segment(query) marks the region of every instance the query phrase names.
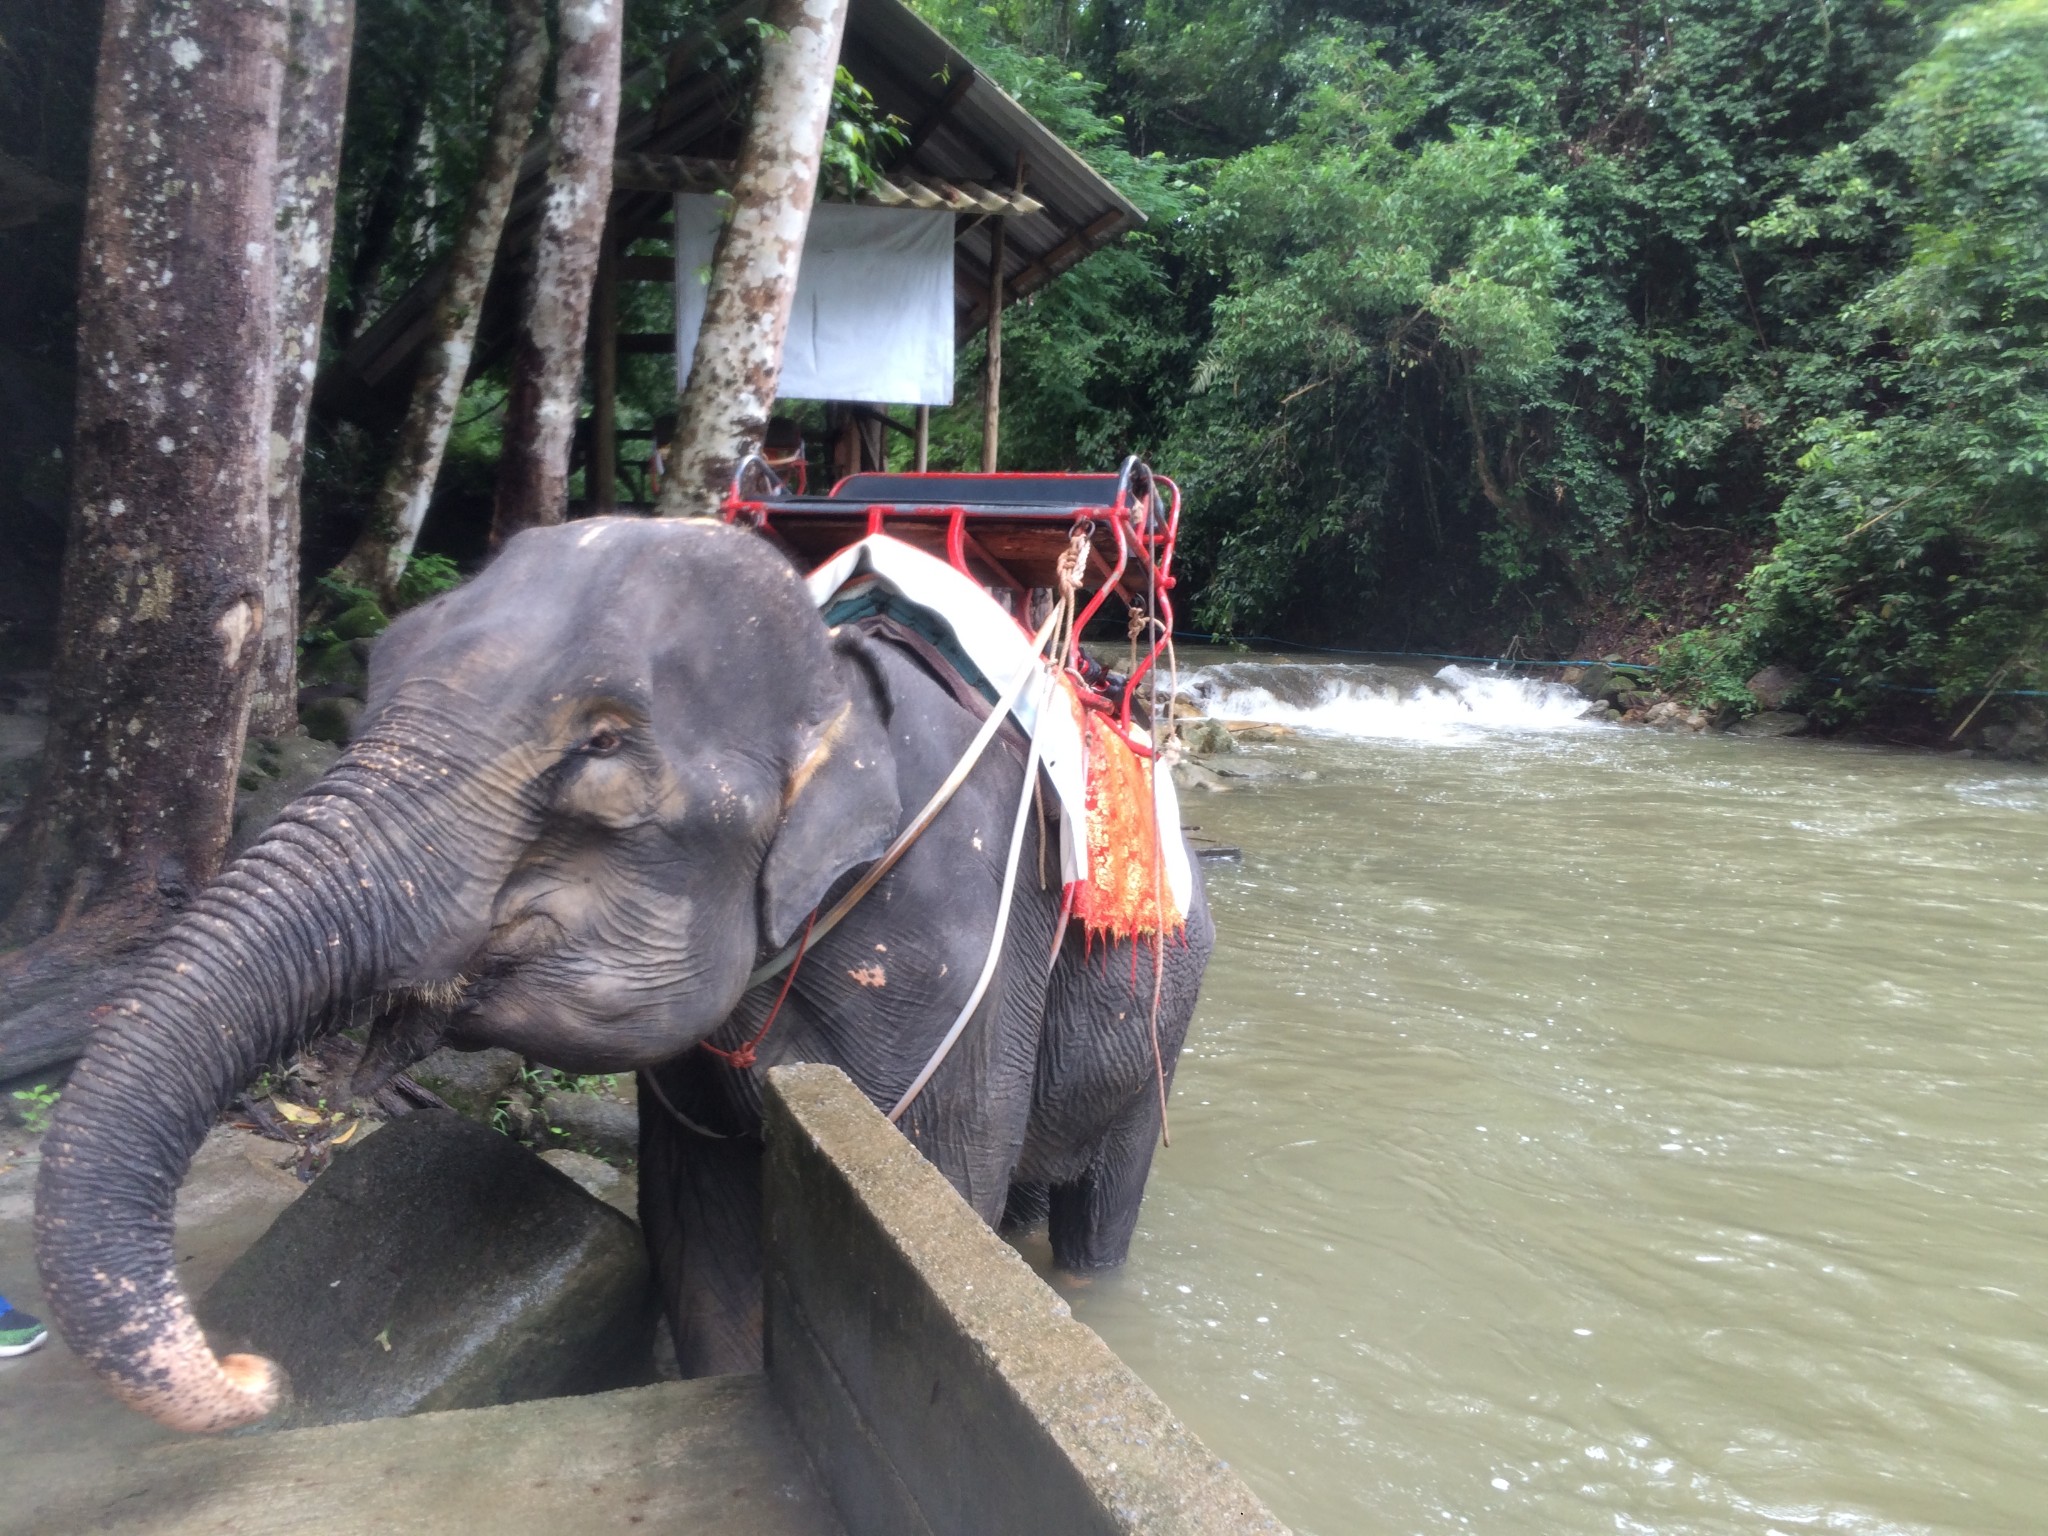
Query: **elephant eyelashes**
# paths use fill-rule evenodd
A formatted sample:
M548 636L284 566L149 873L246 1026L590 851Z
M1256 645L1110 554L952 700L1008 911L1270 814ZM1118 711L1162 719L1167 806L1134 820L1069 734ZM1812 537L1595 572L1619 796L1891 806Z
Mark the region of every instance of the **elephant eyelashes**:
M607 757L615 754L623 745L623 736L617 730L607 727L595 732L579 749L582 755L597 757Z

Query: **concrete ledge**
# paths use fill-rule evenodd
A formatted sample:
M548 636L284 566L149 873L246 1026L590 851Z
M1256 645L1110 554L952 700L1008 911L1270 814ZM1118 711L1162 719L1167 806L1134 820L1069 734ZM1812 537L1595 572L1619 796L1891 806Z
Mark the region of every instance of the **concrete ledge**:
M758 1376L735 1376L489 1408L439 1412L237 1438L181 1440L93 1469L58 1489L13 1490L0 1505L0 1532L53 1536L100 1532L146 1536L447 1536L478 1531L573 1536L631 1532L691 1532L693 1536L840 1536L841 1527Z
M765 1167L767 1359L770 1386L853 1536L1156 1533L1285 1532L1259 1501L960 1199L947 1182L836 1068L802 1064L769 1073Z

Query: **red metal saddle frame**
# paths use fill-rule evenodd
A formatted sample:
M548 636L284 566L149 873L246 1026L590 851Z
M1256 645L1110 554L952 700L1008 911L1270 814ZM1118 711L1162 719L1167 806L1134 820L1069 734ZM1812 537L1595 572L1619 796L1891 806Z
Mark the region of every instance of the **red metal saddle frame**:
M757 455L740 464L721 509L724 520L766 530L814 568L860 538L884 532L942 558L983 586L1022 624L1032 588L1056 588L1056 566L1078 528L1088 533L1090 574L1096 586L1076 620L1065 665L1086 705L1115 712L1128 727L1132 700L1169 642L1173 625L1173 565L1181 503L1179 487L1133 455L1116 474L982 474L865 472L844 477L823 497L792 493ZM1087 685L1081 664L1080 637L1112 591L1125 604L1156 616L1148 650L1114 700Z

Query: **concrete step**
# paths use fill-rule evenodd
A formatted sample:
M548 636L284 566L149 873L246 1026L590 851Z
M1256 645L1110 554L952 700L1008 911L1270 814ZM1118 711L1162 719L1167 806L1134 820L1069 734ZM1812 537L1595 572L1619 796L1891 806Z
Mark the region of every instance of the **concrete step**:
M841 1526L769 1395L765 1376L749 1375L670 1383L601 1394L228 1438L160 1444L62 1488L38 1487L38 1508L0 1508L0 1527L51 1536L96 1532L183 1536L259 1533L263 1536L431 1536L470 1531L582 1536L586 1533L689 1532L694 1536L843 1536Z

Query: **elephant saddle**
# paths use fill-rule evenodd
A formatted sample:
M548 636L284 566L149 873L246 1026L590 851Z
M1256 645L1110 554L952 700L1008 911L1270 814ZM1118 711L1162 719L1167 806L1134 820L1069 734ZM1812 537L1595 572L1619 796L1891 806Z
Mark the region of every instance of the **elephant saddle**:
M1116 940L1178 933L1192 899L1192 880L1171 773L1124 735L1114 720L1086 708L1063 675L1047 708L1038 711L1031 688L1021 692L1010 713L1017 728L1037 735L1044 774L1059 803L1062 874L1068 908L1092 939ZM1031 653L1031 641L1014 619L981 588L949 565L886 535L872 535L836 555L811 574L809 588L829 624L853 626L909 652L971 711L983 717Z

